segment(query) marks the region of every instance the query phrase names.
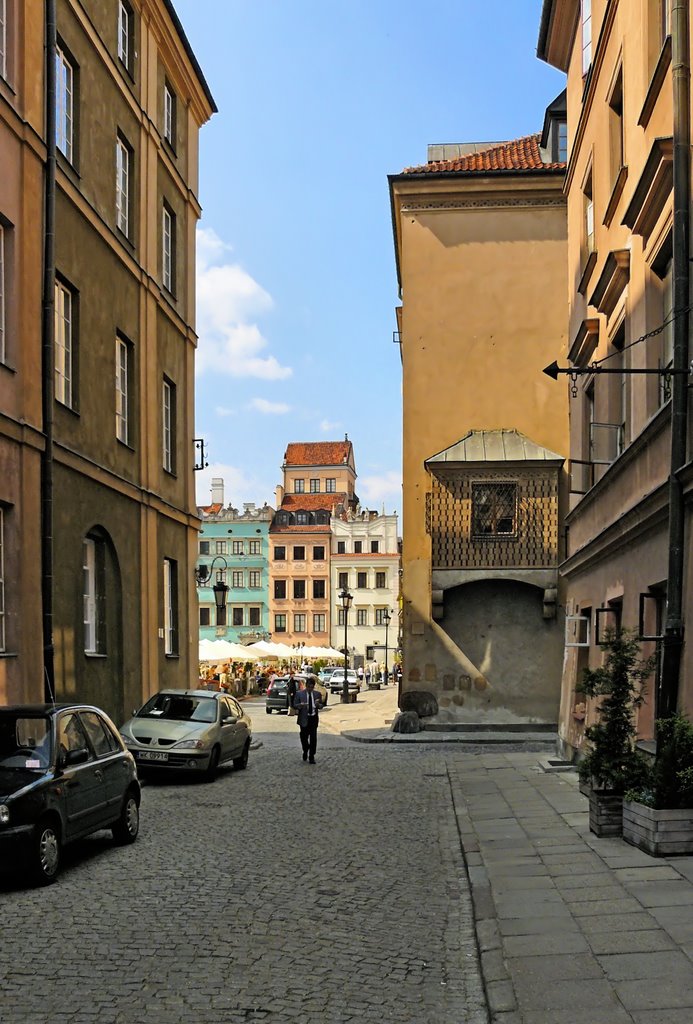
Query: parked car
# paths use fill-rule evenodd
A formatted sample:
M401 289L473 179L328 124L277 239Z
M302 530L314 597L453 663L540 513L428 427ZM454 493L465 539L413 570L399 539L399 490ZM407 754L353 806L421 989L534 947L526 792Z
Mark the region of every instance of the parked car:
M288 689L289 675L278 677L268 688L266 696L266 713L270 714L275 710L280 712L287 711L289 706ZM323 707L328 704L329 690L316 676L312 676L315 680L315 691L321 695ZM312 673L295 673L294 677L300 689L305 688L305 680Z
M321 669L318 673L318 677L321 683L329 687L329 680L338 666L330 665Z
M139 829L140 788L134 759L125 747L115 726L103 711L93 706L67 703L56 705L25 705L0 708L0 853L21 858L34 882L44 885L54 882L58 875L63 845L104 828L110 828L116 843L133 843L137 837Z
M120 733L127 747L133 755L140 771L181 770L203 774L209 781L213 780L220 765L230 763L237 769L246 769L252 733L252 721L234 697L221 692L201 690L165 689L158 692L121 727Z
M343 692L344 678L344 667L335 669L330 678L329 683L330 691L334 694ZM347 669L347 678L348 690L353 691L360 692L360 682L356 671L351 669Z

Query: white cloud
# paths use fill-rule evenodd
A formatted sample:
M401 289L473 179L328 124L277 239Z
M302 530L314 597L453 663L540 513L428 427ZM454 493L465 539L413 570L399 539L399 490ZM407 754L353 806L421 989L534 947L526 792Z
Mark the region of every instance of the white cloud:
M291 408L288 404L281 402L272 402L262 398L253 398L249 404L249 407L265 415L281 415L289 412Z
M197 228L197 331L199 338L195 369L199 375L209 371L236 377L255 377L268 380L286 379L293 372L291 367L281 365L275 357L264 352L268 344L256 322L261 316L270 312L274 305L272 298L239 264L227 261L231 248L219 238L212 229Z
M324 433L331 433L339 429L342 425L337 421L331 421L324 419L320 422L319 429Z
M228 417L237 415L237 410L232 408L217 406L215 410L216 415L220 417Z
M391 470L381 474L359 477L357 489L362 505L375 509L384 503L388 509L401 506L402 490L402 483L401 472Z
M250 476L242 469L229 464L219 462L211 464L203 470L195 472L196 500L198 505L206 506L211 503L211 478L221 478L224 482L224 506L231 505L241 510L244 502L253 501L260 507L266 502L271 505L274 500L274 488L259 480Z

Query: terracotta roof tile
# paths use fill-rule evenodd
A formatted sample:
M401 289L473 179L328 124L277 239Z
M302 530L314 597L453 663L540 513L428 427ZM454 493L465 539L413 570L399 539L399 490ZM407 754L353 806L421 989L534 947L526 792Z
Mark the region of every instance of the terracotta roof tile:
M223 507L223 503L215 503L208 506L201 506L200 511L205 515L218 515L221 511Z
M284 464L294 466L335 466L347 464L352 446L349 440L335 442L326 441L322 442L297 442L288 444L284 458Z
M329 534L331 529L329 524L295 525L280 525L278 524L271 527L270 532L270 536L277 534Z
M448 160L434 162L404 169L404 174L415 174L461 172L479 172L554 171L565 169L565 163L546 163L541 159L540 145L540 133L495 145L489 149Z
M342 492L331 492L329 493L293 493L285 495L280 507L282 511L313 510L326 510L331 512L335 505L346 503L348 499L346 494Z

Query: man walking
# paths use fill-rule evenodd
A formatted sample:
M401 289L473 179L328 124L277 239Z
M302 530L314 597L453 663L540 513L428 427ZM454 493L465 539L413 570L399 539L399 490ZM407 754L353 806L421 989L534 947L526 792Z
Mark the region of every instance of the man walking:
M306 681L306 688L297 692L294 698L294 706L297 710L297 720L300 731L300 737L304 760L314 765L317 740L317 733L319 717L319 712L322 706L322 700L320 694L315 692L315 676L307 676Z

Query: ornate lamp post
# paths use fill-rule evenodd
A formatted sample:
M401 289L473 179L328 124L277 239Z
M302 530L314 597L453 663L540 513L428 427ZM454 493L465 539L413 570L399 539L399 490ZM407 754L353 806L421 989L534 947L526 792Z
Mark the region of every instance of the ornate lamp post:
M341 700L342 703L349 703L348 680L347 676L348 660L348 613L354 598L345 586L342 591L338 594L341 601L344 615L344 671L343 688Z
M222 561L224 566L224 570L228 570L228 565L225 558L219 555L215 557L210 565L201 565L194 570L196 583L198 587L203 586L207 586L213 574L214 566L217 561ZM220 614L225 611L227 602L228 585L220 579L217 579L212 588L214 596L217 613L217 622Z
M388 683L388 631L391 618L391 614L389 609L386 609L383 614L383 621L385 625L385 657L384 680L386 686Z

